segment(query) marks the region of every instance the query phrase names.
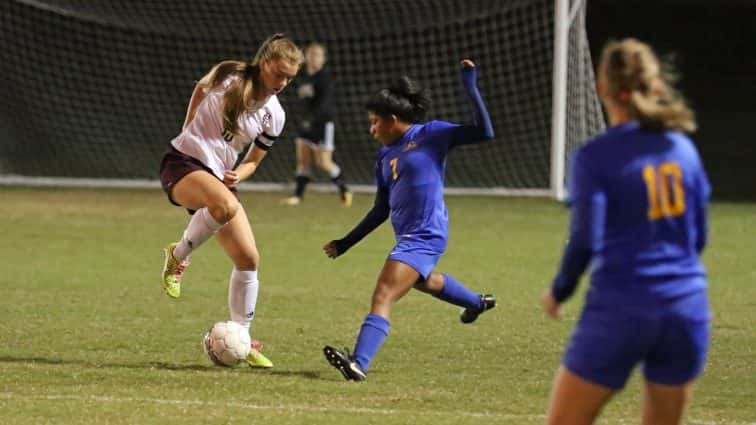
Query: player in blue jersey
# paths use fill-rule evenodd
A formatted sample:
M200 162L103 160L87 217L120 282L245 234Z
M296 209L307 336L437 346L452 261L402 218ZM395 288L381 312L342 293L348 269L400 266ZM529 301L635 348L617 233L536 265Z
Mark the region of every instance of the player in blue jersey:
M710 313L707 300L705 272L699 258L707 240L707 209L710 187L699 156L692 142L683 132L694 132L696 125L693 113L675 92L652 49L633 38L605 45L598 70L598 91L612 127L577 151L573 159L568 185L571 214L570 235L558 273L550 289L543 295L543 306L549 316L558 318L561 304L571 296L582 273L591 263L591 282L584 309L566 350L552 390L547 423L576 425L593 423L603 405L624 386L633 368L641 362L645 380L643 424L679 424L691 394L693 381L703 369L708 345Z
M475 121L474 125L461 125L440 121L421 123L430 105L430 100L416 82L407 77L402 77L391 86L375 93L367 103L371 135L382 145L376 161L375 174L377 189L374 205L361 222L344 238L332 241L323 247L328 257L335 258L342 254L376 228L390 216L397 243L388 256L379 277L373 294L370 312L364 320L352 355L329 346L324 347L325 358L349 380L364 381L370 364L388 333L390 312L393 305L413 287L449 303L463 307L460 317L463 323L472 323L483 312L496 306L494 296L474 293L450 276L432 270L445 250L448 236L448 217L443 196L447 152L456 146L481 142L492 139L494 135L491 121L477 87L476 67L471 60L462 60L462 81L474 107Z

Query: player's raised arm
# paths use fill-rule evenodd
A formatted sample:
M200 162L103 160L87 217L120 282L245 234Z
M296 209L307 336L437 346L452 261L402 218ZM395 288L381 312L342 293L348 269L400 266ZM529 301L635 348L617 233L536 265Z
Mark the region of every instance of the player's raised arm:
M471 144L493 139L494 132L492 123L484 102L477 86L477 68L473 61L465 59L460 62L462 67L461 74L463 84L472 104L474 119L474 125L463 125L455 128L455 144Z

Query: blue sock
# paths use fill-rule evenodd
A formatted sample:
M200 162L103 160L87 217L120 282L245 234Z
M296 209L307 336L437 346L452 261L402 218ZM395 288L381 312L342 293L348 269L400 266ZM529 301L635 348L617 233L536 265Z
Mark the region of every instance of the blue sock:
M368 314L363 323L355 346L353 355L354 359L359 365L363 372L367 372L370 363L380 347L388 333L390 325L389 321L380 316L372 314Z
M437 298L455 305L467 308L481 308L481 300L480 295L469 290L449 275L443 273L444 281L444 285L442 289L439 293L433 295Z

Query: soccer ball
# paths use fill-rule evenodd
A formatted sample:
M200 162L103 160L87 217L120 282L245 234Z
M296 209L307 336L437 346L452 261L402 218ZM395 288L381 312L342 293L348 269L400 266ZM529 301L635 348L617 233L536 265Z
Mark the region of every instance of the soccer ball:
M213 363L219 366L231 367L243 360L247 358L251 348L251 342L248 330L241 325L233 321L217 322L205 335L203 341L203 347L205 352Z

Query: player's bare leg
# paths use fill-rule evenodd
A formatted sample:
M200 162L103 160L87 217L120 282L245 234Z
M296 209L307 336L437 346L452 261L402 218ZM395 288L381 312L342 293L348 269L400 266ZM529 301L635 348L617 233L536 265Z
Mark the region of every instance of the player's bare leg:
M191 252L202 244L235 215L239 207L238 200L225 185L209 173L202 171L195 171L184 176L173 188L172 197L176 202L189 209L196 210L189 223L182 237L178 242L169 244L164 250L165 258L162 279L164 289L168 295L174 298L179 298L181 291L181 281L185 270L189 263L188 257Z
M588 425L593 424L601 409L614 393L612 389L589 382L577 376L564 367L560 367L553 386L547 415L547 425Z
M693 389L693 382L680 386L670 386L658 384L650 382L646 382L644 391L643 416L643 425L676 425L681 423L683 414L692 397Z
M326 358L332 366L341 372L345 379L361 381L366 379L366 375L370 362L377 352L384 339L388 334L390 312L394 304L406 294L413 286L420 276L415 269L404 263L394 260L387 260L379 276L372 298L370 311L362 325L355 347L354 354L350 355L347 350L339 350L331 346L325 346L323 350Z
M245 210L240 206L236 216L217 233L217 240L234 264L229 283L229 295L228 302L232 320L240 324L249 330L255 313L259 287L258 272L260 256L256 246L254 235ZM252 367L270 368L274 365L268 358L261 353L262 345L253 338L250 353L246 362Z

